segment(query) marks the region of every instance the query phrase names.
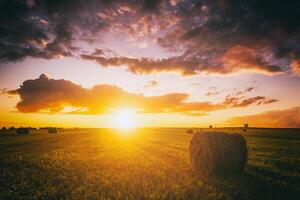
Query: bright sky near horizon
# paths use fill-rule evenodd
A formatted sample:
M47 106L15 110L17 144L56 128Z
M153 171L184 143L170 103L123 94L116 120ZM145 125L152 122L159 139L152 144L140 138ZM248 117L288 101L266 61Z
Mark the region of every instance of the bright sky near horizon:
M207 126L211 124L218 126L240 126L246 122L252 126L275 127L300 127L300 30L299 13L296 9L299 3L295 1L281 5L270 1L237 1L234 5L229 1L172 0L168 1L105 1L97 0L85 1L81 0L69 1L32 0L22 1L13 0L0 2L0 81L0 126L38 126L89 127L134 126L184 127L191 126ZM119 118L128 118L132 120L123 121Z

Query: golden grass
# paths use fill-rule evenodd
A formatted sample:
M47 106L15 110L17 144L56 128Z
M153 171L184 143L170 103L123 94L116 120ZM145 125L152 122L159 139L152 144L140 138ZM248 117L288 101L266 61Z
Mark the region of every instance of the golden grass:
M0 178L0 199L145 199L278 199L282 198L289 199L295 199L299 193L299 173L295 171L299 166L299 158L295 158L295 153L299 152L299 134L292 134L297 138L293 140L284 139L291 149L296 148L295 152L284 154L276 160L276 155L267 150L276 148L281 139L271 138L269 145L264 139L251 134L251 129L246 137L250 146L250 160L247 166L247 173L239 178L218 180L214 179L203 181L195 177L190 165L188 149L192 135L186 133L186 129L137 129L131 134L118 134L118 130L104 129L85 129L80 130L70 130L56 134L36 133L23 136L8 134L2 134L0 138ZM286 164L287 169L276 166L281 161ZM277 181L275 176L282 176L286 176ZM285 162L291 158L294 165Z

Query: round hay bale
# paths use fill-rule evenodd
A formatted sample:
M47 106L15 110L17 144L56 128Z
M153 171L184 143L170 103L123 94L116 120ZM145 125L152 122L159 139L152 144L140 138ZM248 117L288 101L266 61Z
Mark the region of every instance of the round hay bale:
M49 128L48 131L48 133L52 134L56 134L58 132L57 129L58 128Z
M29 129L27 128L17 128L16 131L16 133L20 135L29 134Z
M246 141L242 135L236 134L228 134L220 132L200 132L202 133L195 134L192 139L190 145L190 157L192 166L197 174L201 177L220 176L218 175L224 176L237 175L243 172L248 157L247 154L247 150Z
M187 132L187 134L193 134L193 130L192 129L188 129Z

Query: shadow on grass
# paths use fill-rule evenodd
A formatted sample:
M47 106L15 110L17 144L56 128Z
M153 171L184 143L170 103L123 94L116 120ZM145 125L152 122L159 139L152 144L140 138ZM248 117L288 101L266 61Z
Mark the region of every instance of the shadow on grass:
M32 199L72 199L74 195L84 199L89 194L92 199L101 199L101 197L106 197L113 200L116 196L111 187L100 185L95 179L95 182L86 182L85 171L78 165L75 162L71 165L75 168L68 168L63 166L59 167L54 167L52 162L48 160L43 160L42 163L34 163L26 161L12 162L8 162L1 164L0 177L0 182L2 189L0 187L0 199L25 199L30 197ZM273 177L263 172L257 172L256 169L247 167L247 170L245 174L231 178L216 178L210 179L199 186L194 185L195 188L190 188L187 193L182 193L183 196L177 197L183 199L209 199L222 199L245 200L299 200L300 194L299 188L292 186L289 180L277 182ZM164 199L175 199L174 193L167 194L173 190L169 190L165 192ZM134 194L134 191L126 191L130 193L122 193L123 195ZM101 195L100 198L95 198L95 194ZM77 189L82 187L82 191ZM214 196L208 196L214 193ZM137 196L131 196L139 199Z
M226 193L229 199L240 200L246 200L250 199L261 200L259 199L266 200L300 200L300 189L295 185L291 184L293 180L287 180L283 181L274 179L276 176L272 174L267 174L262 171L258 173L256 168L248 168L244 174L231 178L215 178L205 183L210 184L218 191L222 191Z

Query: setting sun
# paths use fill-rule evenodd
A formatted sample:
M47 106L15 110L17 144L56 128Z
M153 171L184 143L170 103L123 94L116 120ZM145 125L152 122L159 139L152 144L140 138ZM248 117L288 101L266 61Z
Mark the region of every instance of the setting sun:
M136 113L134 109L124 108L122 108L114 114L113 125L116 128L126 129L135 127L137 124Z

